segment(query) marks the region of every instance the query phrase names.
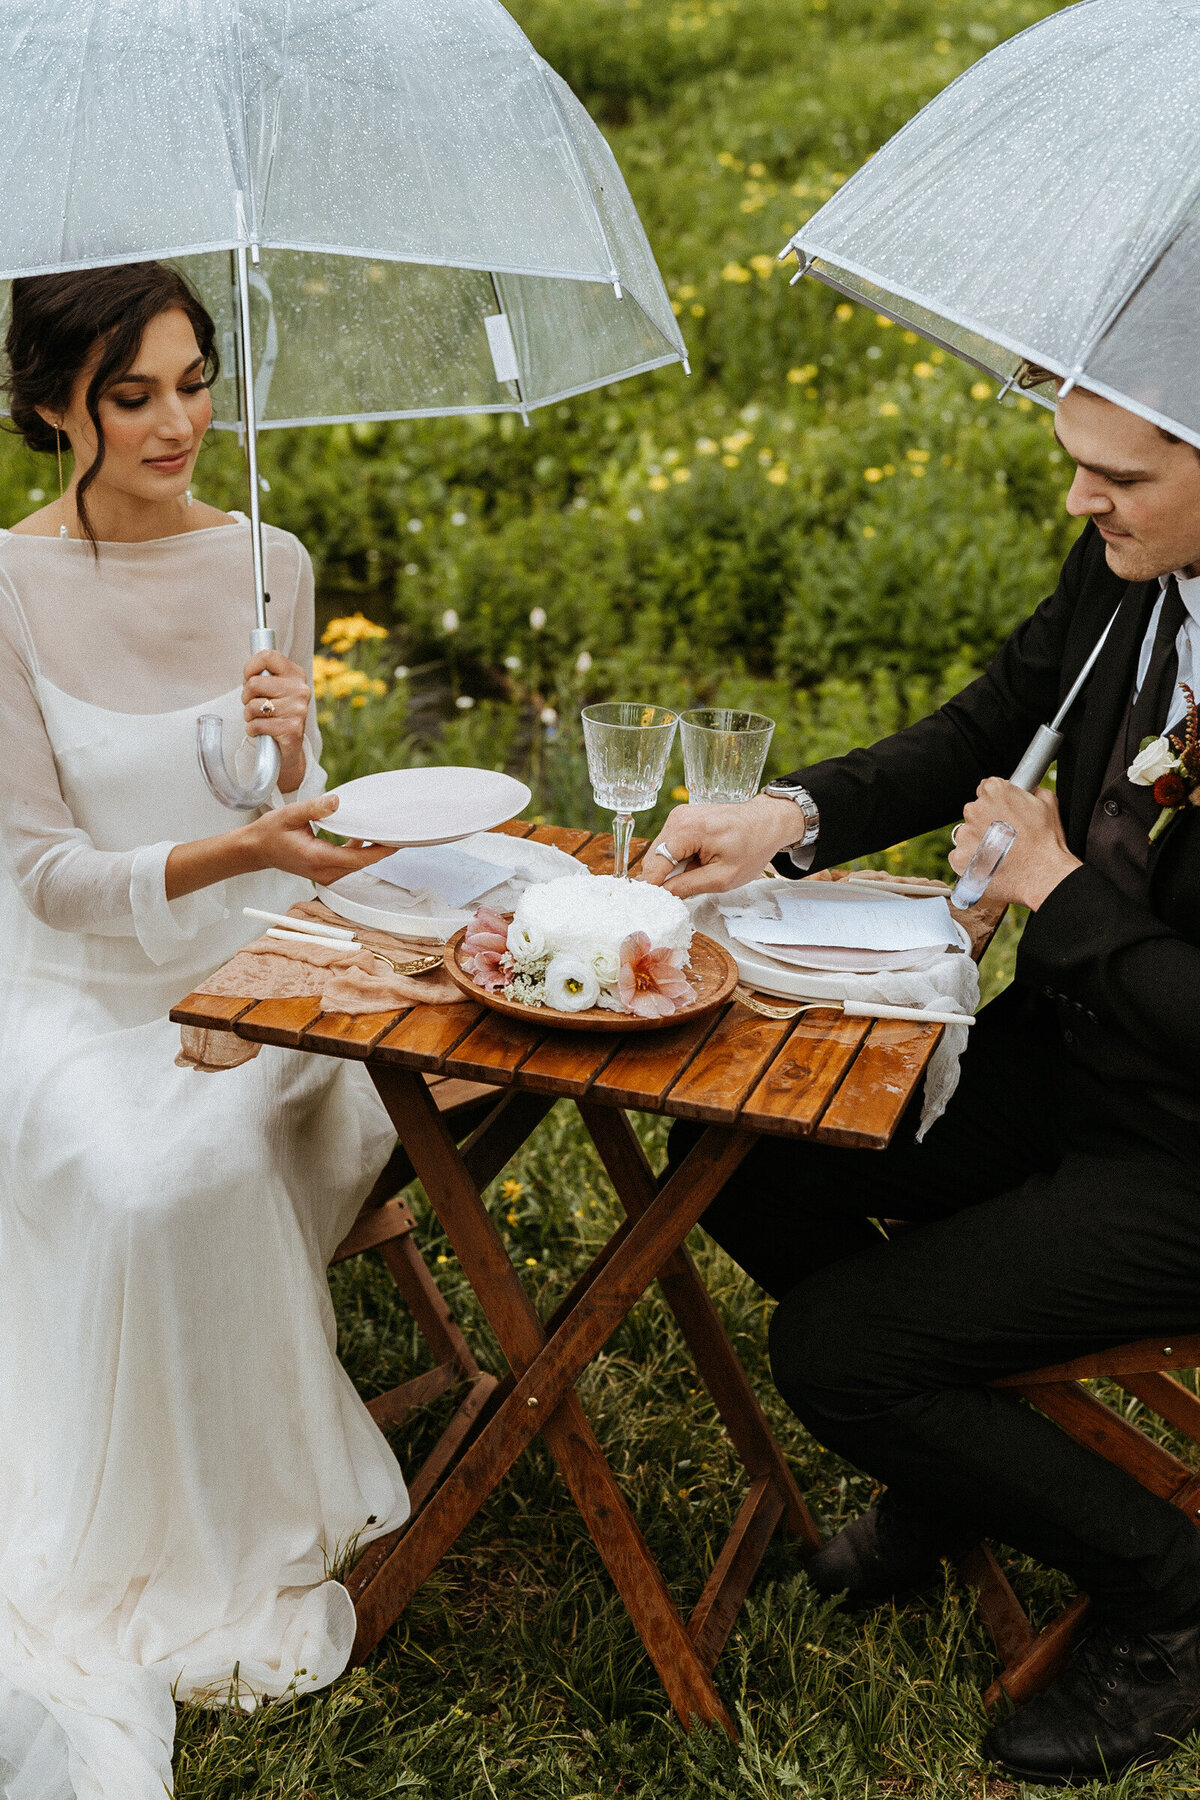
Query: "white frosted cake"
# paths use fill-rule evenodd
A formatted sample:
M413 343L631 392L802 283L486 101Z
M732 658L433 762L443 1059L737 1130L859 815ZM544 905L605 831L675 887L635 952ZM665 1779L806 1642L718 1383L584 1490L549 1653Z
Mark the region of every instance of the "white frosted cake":
M519 898L510 926L482 908L463 940L463 966L485 986L530 1006L545 1005L563 1011L582 1011L593 1007L663 1018L694 1001L695 991L685 976L693 930L686 906L674 893L642 882L599 876L585 880L563 878L532 886Z

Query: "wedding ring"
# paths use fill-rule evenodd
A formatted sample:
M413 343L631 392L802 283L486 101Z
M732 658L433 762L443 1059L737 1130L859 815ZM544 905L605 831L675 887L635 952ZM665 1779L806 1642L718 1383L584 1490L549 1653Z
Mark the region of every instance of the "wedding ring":
M678 861L664 843L660 843L655 846L655 852L663 856L671 863L673 867L677 865Z
M267 718L274 716L275 710L273 702L269 699L265 699L261 701L260 710L260 716Z

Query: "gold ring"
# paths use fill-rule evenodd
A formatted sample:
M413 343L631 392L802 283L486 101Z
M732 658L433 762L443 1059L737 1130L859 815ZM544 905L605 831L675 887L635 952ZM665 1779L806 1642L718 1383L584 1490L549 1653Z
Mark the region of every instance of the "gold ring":
M261 702L260 709L260 716L267 718L274 716L275 710L273 702L269 699L265 699Z

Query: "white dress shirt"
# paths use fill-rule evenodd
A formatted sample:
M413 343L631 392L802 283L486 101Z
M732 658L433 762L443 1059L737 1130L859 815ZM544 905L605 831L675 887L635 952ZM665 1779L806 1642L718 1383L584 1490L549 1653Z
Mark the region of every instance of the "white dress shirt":
M1159 727L1160 735L1173 730L1185 717L1186 703L1180 684L1185 683L1197 693L1197 677L1200 673L1200 577L1187 577L1177 572L1175 576L1187 616L1177 635L1178 667L1177 682L1167 719ZM1150 618L1140 652L1135 682L1134 699L1139 694L1148 669L1161 615L1163 601L1161 593ZM1164 590L1169 577L1161 576L1159 588Z

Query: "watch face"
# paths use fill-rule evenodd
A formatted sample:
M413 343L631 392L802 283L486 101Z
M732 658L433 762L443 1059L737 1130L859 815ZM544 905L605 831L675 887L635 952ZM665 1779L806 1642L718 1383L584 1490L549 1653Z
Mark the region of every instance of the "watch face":
M788 794L793 794L804 785L798 781L790 781L783 779L778 779L768 784L768 791L778 790Z

